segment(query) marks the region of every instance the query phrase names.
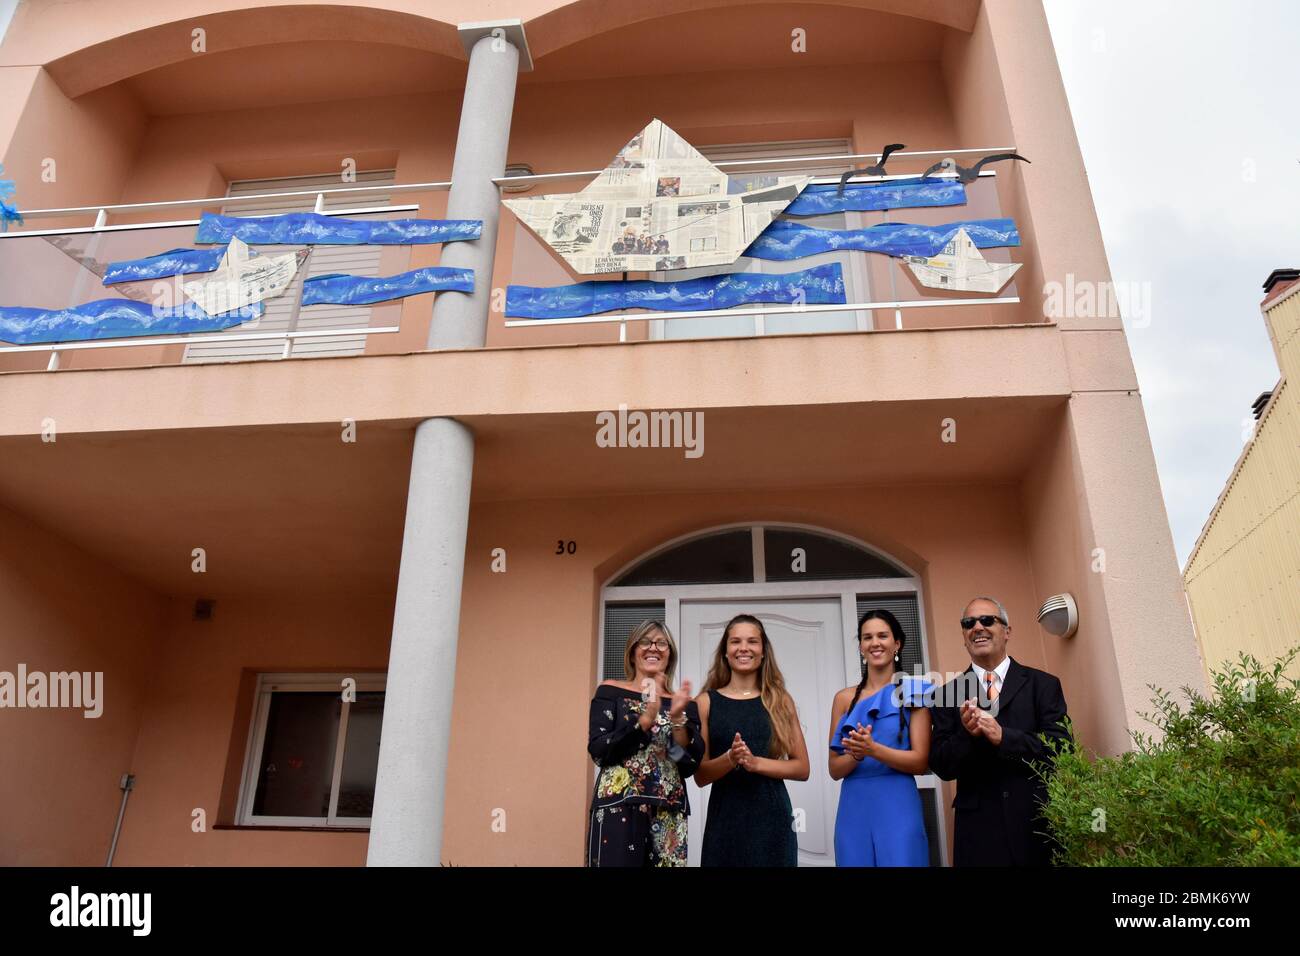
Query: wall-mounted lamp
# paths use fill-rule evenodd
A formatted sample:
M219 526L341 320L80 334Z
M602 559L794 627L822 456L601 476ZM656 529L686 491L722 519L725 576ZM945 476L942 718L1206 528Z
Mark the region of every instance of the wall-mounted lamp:
M1079 621L1077 603L1071 594L1065 593L1050 596L1039 610L1037 620L1050 634L1067 638L1073 636L1077 630Z

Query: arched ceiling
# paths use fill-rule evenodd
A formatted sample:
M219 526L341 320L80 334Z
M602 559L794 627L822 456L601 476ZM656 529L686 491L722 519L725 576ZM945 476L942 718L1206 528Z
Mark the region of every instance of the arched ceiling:
M258 89L286 88L319 100L350 78L369 95L454 88L463 82L465 53L454 22L485 19L497 11L466 1L462 12L453 1L440 9L438 20L399 0L388 7L284 1L169 20L90 42L97 28L84 24L49 42L86 43L76 50L54 55L43 65L70 99L128 79L151 111L174 112L183 107L182 89L201 97L204 83L237 75L235 100L251 100ZM599 75L636 75L636 57L658 56L655 72L733 68L756 43L789 53L791 28L801 27L809 33L809 60L802 62L887 62L927 55L945 28L972 30L980 0L786 0L781 4L728 0L578 0L555 7L543 0L518 0L513 12L524 20L533 58L550 60L548 73L573 79ZM45 51L20 33L41 30L48 8L35 8L0 58L0 63L39 60ZM204 30L205 52L194 52L193 30ZM104 33L122 25L105 19ZM158 5L159 21L169 8ZM611 62L622 72L609 73Z

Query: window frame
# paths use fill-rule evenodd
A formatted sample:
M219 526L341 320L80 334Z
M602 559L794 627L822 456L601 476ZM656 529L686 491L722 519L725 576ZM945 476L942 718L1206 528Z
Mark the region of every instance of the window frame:
M321 673L299 672L295 673L258 673L254 694L253 713L247 740L235 820L236 826L255 827L285 827L319 829L370 829L372 817L337 817L337 807L351 702L344 700L337 727L331 782L329 811L325 817L268 816L253 813L272 695L276 693L333 692L342 694L341 681L350 678L356 680L356 692L386 692L386 672L353 672Z

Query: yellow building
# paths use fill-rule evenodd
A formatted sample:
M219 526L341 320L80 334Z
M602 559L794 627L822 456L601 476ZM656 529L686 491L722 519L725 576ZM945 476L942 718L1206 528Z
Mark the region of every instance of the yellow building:
M1300 269L1276 269L1264 283L1265 299L1261 306L1281 373L1277 386L1255 402L1255 428L1209 517L1185 569L1184 580L1206 669L1213 672L1244 650L1262 661L1272 660L1300 641L1300 416L1294 382L1300 370ZM1299 659L1290 667L1291 676L1300 676Z

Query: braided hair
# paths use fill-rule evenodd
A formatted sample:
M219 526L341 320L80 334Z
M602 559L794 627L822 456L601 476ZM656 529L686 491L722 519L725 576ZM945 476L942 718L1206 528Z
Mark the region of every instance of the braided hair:
M905 671L901 662L901 651L906 642L905 632L895 615L887 609L880 608L866 611L859 619L855 639L860 645L862 625L871 620L882 620L888 626L893 637L897 640L899 646L894 666L895 675ZM862 666L862 676L847 711L846 717L860 699L870 676L870 669L864 662ZM899 707L899 740L902 741L905 729L904 716L905 707Z

